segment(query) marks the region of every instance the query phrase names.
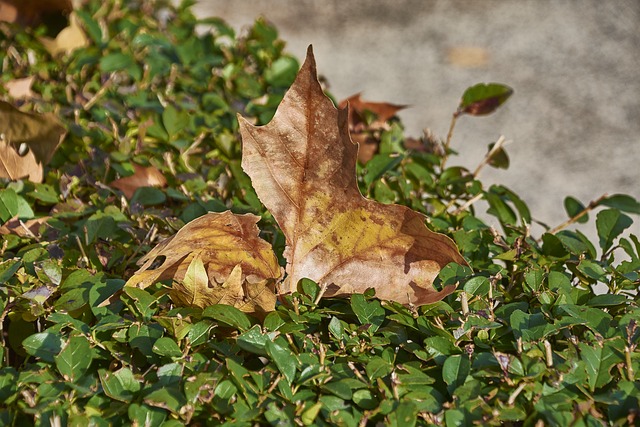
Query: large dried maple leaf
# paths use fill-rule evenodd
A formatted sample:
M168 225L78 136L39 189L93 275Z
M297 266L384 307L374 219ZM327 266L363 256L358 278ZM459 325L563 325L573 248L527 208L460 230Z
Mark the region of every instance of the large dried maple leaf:
M358 190L355 172L358 147L350 138L348 128L348 113L346 108L338 110L323 92L317 78L315 60L310 46L305 62L269 124L258 127L239 116L243 147L242 167L250 177L260 199L271 212L286 236L287 278L283 284L282 293L292 292L301 278L309 278L326 287L325 296L359 293L374 287L379 298L417 305L435 302L454 291L455 286L448 286L438 292L432 285L441 267L451 262L466 264L452 240L427 229L424 216L404 206L383 204L364 198Z

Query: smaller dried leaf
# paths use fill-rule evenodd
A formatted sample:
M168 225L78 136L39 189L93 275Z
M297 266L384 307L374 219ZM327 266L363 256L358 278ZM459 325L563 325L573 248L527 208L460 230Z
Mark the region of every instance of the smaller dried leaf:
M385 128L386 122L396 115L398 111L406 108L406 105L400 105L383 102L378 102L366 101L361 99L361 94L357 93L344 100L339 103L339 108L345 108L348 104L349 110L349 120L350 130L354 130L358 131L365 127L372 130ZM366 111L375 114L376 118L373 122L365 126L365 121Z
M47 220L51 218L50 216L27 220L24 222L17 217L12 218L1 226L0 227L0 234L4 235L9 234L14 234L21 237L30 237L32 236L37 238L41 236L40 229L43 224L46 224Z
M67 54L77 49L89 46L89 41L85 33L79 24L79 20L75 13L72 13L69 18L70 25L59 32L55 39L47 37L42 37L40 40L47 51L54 57L62 53L66 53Z
M29 152L33 154L38 163L44 165L48 163L55 151L66 135L66 130L53 113L39 114L23 112L6 102L0 101L0 134L4 136L4 140L16 147L23 143L29 148ZM32 176L30 180L35 181Z
M3 84L10 95L9 96L15 99L24 99L33 97L34 93L30 90L35 79L34 76L24 78L11 80Z
M128 199L131 199L138 188L145 187L162 187L166 186L167 182L163 174L154 166L144 167L133 163L134 173L133 175L115 180L110 185L122 191Z
M22 157L13 146L0 139L0 178L8 178L13 181L21 179L27 179L33 182L42 182L43 178L43 166L37 161L33 152L29 151Z
M256 224L260 218L252 214L237 215L227 211L222 213L209 213L188 223L173 236L162 242L138 262L143 266L128 281L126 285L144 288L160 280L172 279L179 284L172 293L182 302L199 306L210 301L232 302L236 307L247 312L258 313L272 310L275 303L275 282L282 276L282 270L270 244L258 237L259 231ZM206 271L209 285L213 286L205 292L194 292L196 286L202 283L201 274L197 275L199 263L196 258L201 260ZM235 269L239 269L241 278L237 280L232 275ZM158 267L154 269L154 263L162 261Z
M493 112L507 100L513 93L513 89L505 85L497 83L481 83L468 88L464 93L457 111L456 115L467 114L477 116L487 115Z
M269 286L268 280L252 283L243 278L242 268L240 264L235 266L224 283L219 284L209 279L202 259L198 253L193 259L182 282L174 283L169 295L175 304L179 306L193 306L201 308L216 304L225 304L233 306L244 312L258 315L262 317L266 313L274 310L277 298L273 290L273 286Z

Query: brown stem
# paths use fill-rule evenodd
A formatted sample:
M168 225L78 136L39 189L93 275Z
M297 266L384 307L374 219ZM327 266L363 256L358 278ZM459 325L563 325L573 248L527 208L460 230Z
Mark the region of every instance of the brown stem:
M446 140L444 144L444 154L441 163L441 170L444 170L449 153L449 149L453 133L454 128L459 115L456 111L452 116L452 118Z
M568 226L576 222L595 208L609 195L604 194L595 200L590 202L587 207L586 207L575 215L566 221L552 229L546 232L550 234L554 234L562 230Z

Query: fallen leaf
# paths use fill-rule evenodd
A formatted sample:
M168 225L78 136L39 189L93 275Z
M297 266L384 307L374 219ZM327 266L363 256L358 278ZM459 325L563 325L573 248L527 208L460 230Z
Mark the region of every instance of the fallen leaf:
M23 112L6 102L0 101L0 134L4 134L4 140L15 147L19 147L23 143L35 157L38 163L44 165L49 162L55 151L66 135L66 131L55 115L51 113L39 114Z
M42 182L43 178L43 167L37 160L33 152L29 151L22 157L15 148L0 138L0 178L8 178L13 181L21 179L28 179L33 182Z
M134 170L134 174L130 176L114 180L110 185L122 191L128 199L132 198L136 190L141 187L164 187L167 183L167 182L164 176L155 166L144 167L133 163Z
M31 98L35 94L31 91L31 87L35 79L34 75L26 78L16 79L5 82L4 85L9 94L9 96L15 99L20 99Z
M485 66L489 61L489 53L485 48L477 46L458 46L449 49L447 53L447 59L450 64L463 68L477 68Z
M259 238L256 223L260 218L252 214L237 215L227 211L222 213L209 213L188 223L174 235L158 245L139 261L140 269L128 280L126 285L144 288L158 281L172 279L178 283L171 293L175 299L178 293L177 302L200 306L206 301L221 300L225 303L232 302L239 309L258 313L273 310L275 302L275 283L282 275L281 267L269 243ZM194 290L194 286L201 287L202 279L195 280L193 271L185 281L189 268L197 257L202 260L210 286L198 292L203 293L199 297ZM235 269L239 269L241 278L230 277ZM239 290L238 281L243 291ZM152 268L159 263L158 268Z
M79 20L76 14L72 13L69 18L69 26L63 29L54 39L47 37L41 37L40 40L47 51L54 57L62 53L69 53L77 49L85 47L89 45L89 41L84 31L79 24Z
M369 288L375 288L377 298L418 305L436 302L454 291L455 286L450 285L438 292L433 286L433 281L442 267L451 262L467 264L451 239L428 229L425 224L426 217L404 206L383 204L364 198L359 192L355 172L358 147L350 140L348 128L348 113L345 108L338 110L324 94L318 80L311 46L304 64L269 124L257 127L239 116L243 148L242 167L250 177L258 196L279 224L286 238L287 275L282 291L286 293L294 291L300 278L309 278L326 287L325 296L360 293Z
M14 234L21 237L30 237L32 236L37 238L41 237L40 228L46 221L52 217L48 216L28 220L23 222L23 221L16 217L12 218L1 226L0 227L0 234L4 235L9 234Z

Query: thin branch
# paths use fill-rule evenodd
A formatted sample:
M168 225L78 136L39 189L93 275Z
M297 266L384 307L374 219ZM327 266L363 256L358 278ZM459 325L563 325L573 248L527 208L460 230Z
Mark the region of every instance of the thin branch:
M449 149L455 125L459 116L457 112L453 114L446 140L444 144L444 154L442 159L440 168L444 171L449 154Z
M487 165L496 154L503 146L508 144L511 141L506 141L504 136L501 135L491 149L485 156L484 158L477 167L473 173L474 178L476 178L481 170Z
M606 194L604 194L595 200L590 202L587 207L586 207L575 215L566 221L552 229L546 232L550 234L554 234L564 229L568 226L576 222L581 218L586 215L600 204L600 203L609 196Z

